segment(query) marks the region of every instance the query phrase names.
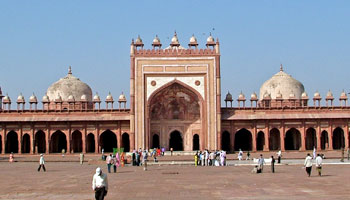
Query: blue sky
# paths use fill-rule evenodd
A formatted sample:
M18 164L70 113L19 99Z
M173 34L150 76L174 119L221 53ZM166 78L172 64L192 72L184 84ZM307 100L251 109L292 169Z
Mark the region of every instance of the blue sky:
M28 100L33 91L40 99L51 84L67 74L68 65L72 66L73 74L90 85L94 93L98 91L103 99L110 90L116 98L122 91L129 93L130 62L129 52L131 39L141 35L146 47L150 47L155 34L159 36L164 46L168 45L175 29L181 42L185 47L193 33L203 47L210 32L221 41L221 54L222 99L229 89L235 98L242 90L247 97L254 91L258 92L262 83L278 72L281 62L285 67L285 71L304 84L306 90L311 97L317 89L324 97L330 88L337 99L342 91L350 92L349 82L350 66L350 28L349 24L350 14L350 1L300 0L283 1L279 0L233 1L180 0L174 1L157 0L123 1L96 1L82 0L70 1L66 0L58 1L9 1L1 0L0 6L0 85L4 93L8 93L14 101L21 91Z

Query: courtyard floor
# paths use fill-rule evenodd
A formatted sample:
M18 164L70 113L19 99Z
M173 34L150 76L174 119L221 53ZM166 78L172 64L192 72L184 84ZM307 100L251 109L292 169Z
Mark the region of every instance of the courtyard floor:
M173 200L186 199L297 199L350 199L350 165L333 165L324 165L323 171L324 176L318 177L314 168L312 172L312 177L307 177L302 165L282 165L276 166L276 174L271 173L270 166L266 165L263 174L250 174L252 166L203 167L173 165L149 166L147 171L143 171L142 167L127 167L119 168L117 173L108 174L109 190L106 199L175 199ZM76 162L46 162L47 172L37 172L38 162L18 162L12 163L0 162L0 199L20 199L43 200L54 199L75 200L94 199L94 194L91 188L92 177L97 165L87 163L81 166ZM102 170L106 172L106 166L102 164Z

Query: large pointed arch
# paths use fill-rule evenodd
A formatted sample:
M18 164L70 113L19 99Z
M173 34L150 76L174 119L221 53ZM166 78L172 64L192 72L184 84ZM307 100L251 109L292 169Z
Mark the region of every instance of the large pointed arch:
M235 151L241 150L246 151L251 151L252 149L252 133L248 130L244 128L241 129L235 133L234 146Z
M18 141L18 136L17 132L13 131L11 131L7 133L6 137L5 152L8 153L18 153L19 142Z
M52 134L51 137L51 147L50 152L53 153L61 153L63 149L66 153L67 151L67 138L65 134L62 131L58 130Z

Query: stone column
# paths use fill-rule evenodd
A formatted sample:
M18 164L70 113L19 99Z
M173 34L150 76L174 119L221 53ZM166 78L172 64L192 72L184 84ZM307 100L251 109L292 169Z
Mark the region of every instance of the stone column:
M97 127L94 132L95 140L95 153L99 153L99 127Z
M21 152L22 149L22 145L23 135L23 128L24 127L20 126L18 137L18 153L21 154L22 154L22 150Z
M6 140L5 142L6 138L6 129L4 128L3 127L1 133L2 141L1 139L2 143L2 147L1 152L3 154L5 154L5 148Z
M285 127L283 122L282 125L282 126L280 130L280 143L281 151L285 151L285 137L284 139L285 131Z
M71 128L69 128L67 133L67 130L64 134L66 135L67 141L67 146L66 153L69 154L71 153L71 142L72 144L71 137Z
M135 133L131 133L130 131L130 151L134 150L135 148L135 135L134 137Z
M51 132L50 128L48 128L46 134L45 132L46 144L46 154L49 154L50 150L50 145L51 147L50 143L51 143L50 137L51 138L50 136Z
M84 130L82 134L82 151L85 155L86 151L86 143L87 131L87 127L85 124Z
M320 122L318 122L316 131L317 141L317 151L320 151L321 149L321 140L322 132L321 131Z
M31 146L30 150L30 154L34 154L35 152L35 129L33 125L31 128L31 143L30 148Z
M348 122L346 122L344 133L345 144L345 148L346 150L349 146L349 129Z
M122 122L118 121L118 125L117 136L117 147L120 148L122 147L121 138L121 130L122 132L121 127L121 123Z
M306 149L306 142L305 140L306 136L305 123L303 123L303 126L301 130L301 145L300 149L301 151L305 151Z
M327 125L329 126L328 129L328 150L333 150L333 140L332 135L333 137L333 129L331 124Z
M253 143L252 147L252 151L255 152L257 151L257 128L255 123L253 130L252 143Z
M263 150L265 151L269 151L269 124L267 123L266 122L265 127L264 136L265 142Z

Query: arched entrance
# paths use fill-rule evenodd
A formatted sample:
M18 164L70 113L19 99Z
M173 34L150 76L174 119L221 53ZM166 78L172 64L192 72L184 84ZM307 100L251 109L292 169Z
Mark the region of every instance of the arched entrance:
M123 133L122 136L122 147L124 148L124 152L129 152L130 150L130 143L129 134L127 133Z
M39 130L40 131L36 132L35 137L35 142L36 152L39 153L45 153L46 149L46 144L45 133L43 131Z
M77 130L72 133L72 149L74 153L82 152L82 133L79 131Z
M264 149L265 141L265 137L263 132L261 131L259 131L257 135L257 139L256 141L257 145L256 143L257 147L256 145L258 151L262 151Z
M59 130L52 134L51 139L51 153L61 153L63 149L67 152L67 142L66 135L62 132Z
M17 153L18 153L18 134L14 131L10 131L7 135L6 143L5 150L6 148L6 153L12 153L10 152Z
M299 150L301 146L301 135L299 131L295 128L292 128L287 131L285 139L285 149L288 150Z
M198 134L194 134L193 137L193 143L192 147L193 145L193 150L195 151L200 149L199 144L199 135Z
M252 149L252 136L251 132L244 128L235 133L234 147L235 151L238 151L240 149L244 151L251 151Z
M87 136L86 141L86 152L90 153L94 153L95 151L95 138L93 133L89 133Z
M340 149L345 147L344 133L343 129L342 129L338 127L333 131L333 149Z
M104 152L113 152L113 148L117 148L117 139L115 133L109 130L105 130L100 136L100 142L101 150L104 149Z
M191 133L196 132L200 138L205 138L200 134L204 134L205 131L200 130L206 130L206 124L202 124L202 120L203 100L200 94L194 89L178 80L175 80L159 88L154 92L150 96L147 104L146 115L149 116L149 120L147 124L148 137L146 143L154 147L159 147L159 142L157 146L156 139L153 132L159 133L159 129L160 130L168 130L169 126L174 128L175 124L181 123L181 130L186 130L186 133ZM176 145L174 144L177 149L186 150L193 150L193 144L189 143L183 143ZM165 133L161 133L166 135L158 135L158 137L166 138L171 137ZM196 127L195 131L192 127Z
M183 139L180 132L176 130L172 132L171 132L169 140L169 149L172 148L173 148L174 151L183 151Z
M25 134L23 135L22 144L22 153L30 153L30 138L29 134Z
M329 145L328 136L328 132L326 131L322 131L321 136L321 149L323 150L328 149L328 143Z
M316 130L313 128L308 128L306 132L306 139L305 137L306 145L306 150L313 150L314 146L316 149L317 147Z
M0 153L2 153L2 136L0 134Z
M159 135L158 134L154 134L152 138L152 148L159 148L160 146L160 142Z
M224 131L222 135L222 150L229 152L231 151L231 147L230 140L231 142L230 133L228 131Z
M269 150L279 150L280 148L280 131L276 128L274 128L270 130L269 145Z

